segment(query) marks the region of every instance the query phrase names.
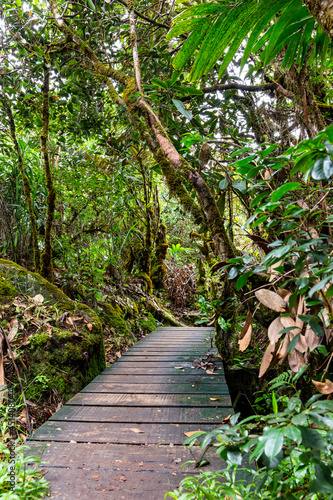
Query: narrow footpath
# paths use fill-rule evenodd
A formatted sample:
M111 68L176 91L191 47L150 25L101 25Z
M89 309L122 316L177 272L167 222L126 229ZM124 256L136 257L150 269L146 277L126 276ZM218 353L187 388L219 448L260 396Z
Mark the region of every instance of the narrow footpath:
M39 455L44 451L42 461L47 471L46 479L51 482L51 499L62 499L163 500L166 492L176 487L187 472L192 475L199 470L193 467L182 469L183 462L194 459L188 449L182 446L188 432L197 430L208 431L219 426L224 418L233 413L228 388L225 381L222 364L213 345L214 330L210 328L177 327L159 327L126 352L115 364L108 368L58 411L50 419L34 432L27 444ZM200 450L194 449L196 459L200 459ZM214 461L213 455L208 455L209 460Z

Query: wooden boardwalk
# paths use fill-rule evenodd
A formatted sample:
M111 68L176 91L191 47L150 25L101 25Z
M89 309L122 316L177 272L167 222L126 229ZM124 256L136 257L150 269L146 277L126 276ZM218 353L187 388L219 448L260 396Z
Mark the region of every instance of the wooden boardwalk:
M33 434L28 444L37 455L44 449L43 463L47 463L46 479L51 482L51 499L62 499L163 500L165 492L175 488L186 474L181 466L185 461L194 459L182 444L186 437L185 432L199 430L208 431L220 425L222 420L233 412L220 358L212 357L215 366L213 374L207 374L205 369L198 368L198 359L205 359L206 353L216 353L216 349L212 348L214 331L210 328L176 327L159 327L126 352L114 365L107 369L57 412ZM192 474L199 469L191 467L188 471ZM195 450L198 459L201 453Z

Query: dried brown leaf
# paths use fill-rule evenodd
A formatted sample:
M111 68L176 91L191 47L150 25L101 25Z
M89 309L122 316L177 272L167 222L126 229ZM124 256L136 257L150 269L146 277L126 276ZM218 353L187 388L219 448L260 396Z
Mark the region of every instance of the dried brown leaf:
M311 328L308 324L305 330L305 341L310 351L312 351L321 343L323 336L319 337Z
M303 315L305 312L305 304L304 300L300 295L297 310L296 324L301 330L303 327L303 322L299 317L299 315Z
M287 307L288 307L285 301L276 293L270 290L268 290L260 289L255 292L255 295L258 300L264 305L270 309L282 313L287 311Z
M263 376L272 366L272 365L277 363L279 359L276 354L277 348L276 344L274 344L270 343L267 348L263 356L261 363L259 374L259 378Z
M43 295L39 294L38 294L32 298L32 301L37 305L42 305L43 301L44 303L44 299Z
M281 321L281 317L277 317L269 326L268 331L268 336L271 343L276 343L279 339L281 336L280 332L284 327Z
M306 339L304 335L300 334L299 339L295 347L295 348L298 352L303 353L307 352L308 348L308 345Z
M140 433L140 434L144 433L144 431L140 429L136 428L130 428L131 431L135 433Z
M245 335L238 340L239 348L239 349L241 352L245 351L250 343L252 336L253 329L251 324L249 324L249 325L245 334Z
M184 435L188 437L190 437L196 433L202 431L199 429L195 431L190 431L184 432Z
M279 348L277 354L280 362L282 362L286 357L288 353L287 354L288 347L290 343L290 335L291 334L287 333L284 338L282 343Z
M290 368L294 373L298 372L300 368L306 364L303 354L293 349L289 355L288 360Z
M325 379L325 382L321 382L313 380L312 381L319 393L326 395L333 393L333 383L331 380L327 379Z

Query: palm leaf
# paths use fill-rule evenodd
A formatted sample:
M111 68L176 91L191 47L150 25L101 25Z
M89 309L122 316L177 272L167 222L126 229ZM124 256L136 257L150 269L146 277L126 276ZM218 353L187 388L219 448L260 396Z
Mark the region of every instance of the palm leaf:
M190 75L192 81L197 79L206 74L213 68L217 61L222 60L219 76L221 76L235 55L245 38L250 35L240 64L244 66L251 52L256 52L264 46L260 58L265 66L284 48L288 47L283 61L283 67L290 68L295 60L300 64L304 63L309 49L314 44L316 48L316 55L323 63L330 47L329 38L321 31L317 31L317 37L313 37L315 22L308 12L301 0L243 0L236 2L222 0L218 2L200 4L189 8L175 18L173 27L167 36L167 40L185 33L189 33L188 39L179 51L173 62L175 68L180 71L194 56L194 61ZM267 30L259 39L258 37Z

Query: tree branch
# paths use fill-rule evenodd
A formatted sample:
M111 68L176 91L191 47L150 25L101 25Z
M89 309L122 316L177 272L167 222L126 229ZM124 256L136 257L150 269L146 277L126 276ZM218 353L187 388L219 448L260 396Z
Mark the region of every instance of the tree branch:
M156 26L164 28L168 30L170 29L170 26L166 24L162 23L160 23L146 16L135 9L134 8L134 12L136 16ZM119 0L117 1L124 5L128 10L129 8L129 4L124 0Z

